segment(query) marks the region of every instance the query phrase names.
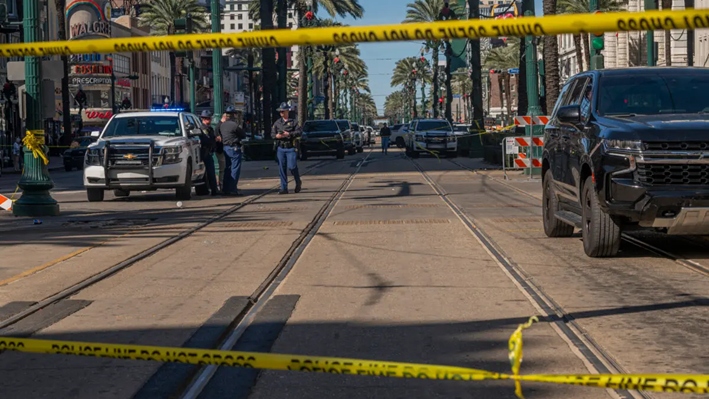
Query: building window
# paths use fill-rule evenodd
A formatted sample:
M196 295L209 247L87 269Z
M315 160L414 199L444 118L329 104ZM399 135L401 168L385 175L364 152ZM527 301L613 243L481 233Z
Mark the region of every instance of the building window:
M230 24L230 29L234 30L235 28L235 24L231 23L233 24Z
M292 19L293 17L293 13L291 12L288 13L288 18Z
M249 23L249 29L253 29L253 23Z
M241 30L243 29L243 24L241 23L238 24L238 29Z
M234 4L231 4L230 6L230 10L232 10L233 12L234 8Z
M224 24L221 24L221 30L224 30Z
M242 4L238 4L238 10L241 11L242 9Z
M293 25L294 24L289 22L288 24L288 28L292 28Z
M229 18L230 20L234 20L234 14L230 14Z
M238 14L238 20L242 20L243 18L243 14Z

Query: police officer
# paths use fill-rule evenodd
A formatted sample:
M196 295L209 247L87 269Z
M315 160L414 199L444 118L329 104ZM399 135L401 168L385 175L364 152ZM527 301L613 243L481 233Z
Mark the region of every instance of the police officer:
M300 193L302 184L297 166L296 139L301 136L302 130L295 119L289 117L290 106L286 103L282 103L277 110L281 117L273 124L271 135L277 146L277 158L279 165L279 169L281 188L278 194L288 194L288 187L287 170L289 169L295 180L295 192Z
M224 181L222 185L222 194L228 196L236 196L240 195L237 189L241 169L242 157L242 140L246 138L245 134L235 119L236 109L232 106L228 106L225 112L227 116L226 120L219 125L223 146L224 144L225 166Z
M206 171L206 181L210 189L212 196L216 196L219 192L216 179L216 174L214 160L213 156L217 142L217 137L213 129L210 125L211 119L211 112L205 109L201 114L202 130L208 132L200 135L201 151L201 157L204 163Z

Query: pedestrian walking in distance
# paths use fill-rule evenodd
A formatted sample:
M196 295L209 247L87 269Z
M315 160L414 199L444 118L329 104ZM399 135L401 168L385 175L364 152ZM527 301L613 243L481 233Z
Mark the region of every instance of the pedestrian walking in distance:
M219 191L217 184L216 174L214 160L214 152L217 142L222 139L216 135L213 129L210 125L211 119L211 112L205 109L201 114L202 130L207 133L200 134L200 155L205 166L206 172L206 181L210 189L212 196L216 196Z
M215 152L217 160L218 165L218 169L217 182L220 191L223 190L225 171L225 163L224 146L221 138L220 131L220 127L223 122L227 120L227 114L222 114L221 118L216 127L215 132L217 140L215 148Z
M287 171L290 170L295 180L295 194L301 191L302 184L297 165L296 140L302 133L302 129L296 120L289 117L290 108L287 103L282 103L277 111L279 112L281 117L273 124L271 135L276 142L277 146L277 158L279 165L279 171L281 187L279 194L288 194L288 184Z
M382 153L386 155L388 154L388 149L391 132L390 128L388 127L386 123L384 123L383 126L380 131L381 143L382 149Z
M242 160L242 140L245 139L245 134L235 119L236 112L233 106L229 106L226 110L227 118L219 127L220 133L224 147L225 161L225 167L224 180L222 190L222 194L228 196L236 196L240 195L237 188L240 175Z

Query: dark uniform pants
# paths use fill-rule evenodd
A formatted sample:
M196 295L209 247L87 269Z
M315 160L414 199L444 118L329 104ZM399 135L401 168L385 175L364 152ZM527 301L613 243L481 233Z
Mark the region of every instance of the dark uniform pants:
M206 181L207 181L212 194L215 195L218 191L216 176L215 166L214 161L213 154L204 154L203 162L205 166L206 172Z
M287 170L290 170L295 180L296 184L300 184L301 181L297 165L297 154L295 148L288 148L278 147L277 152L277 157L279 165L279 171L281 187L281 191L287 191L288 180L287 175Z

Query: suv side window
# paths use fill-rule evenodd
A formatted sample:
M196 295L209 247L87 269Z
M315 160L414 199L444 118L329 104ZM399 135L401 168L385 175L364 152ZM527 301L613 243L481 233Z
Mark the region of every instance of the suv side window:
M556 113L561 106L566 105L566 101L569 93L571 92L570 88L574 86L575 80L567 82L562 88L559 96L555 106L552 112L552 119L556 117Z
M572 91L571 91L568 99L567 100L565 105L581 105L582 100L584 97L585 89L587 85L590 80L588 77L579 77L576 81Z

